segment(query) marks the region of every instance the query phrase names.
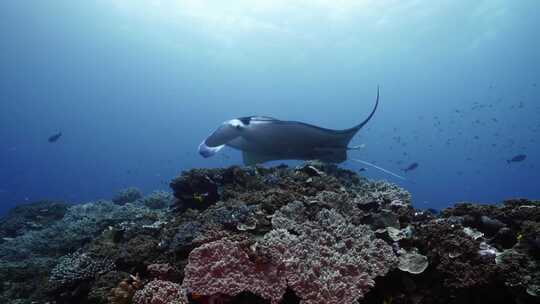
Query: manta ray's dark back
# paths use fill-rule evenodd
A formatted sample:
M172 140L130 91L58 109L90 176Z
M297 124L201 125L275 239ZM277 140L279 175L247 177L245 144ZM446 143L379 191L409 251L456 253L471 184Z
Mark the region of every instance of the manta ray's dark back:
M340 130L329 129L302 122L279 120L274 118L262 116L255 116L242 118L248 125L253 123L253 132L258 136L253 136L248 140L242 141L243 144L231 144L231 146L243 151L244 164L249 165L275 160L284 160L288 159L301 160L308 160L317 159L325 162L334 163L340 163L347 160L347 151L351 149L348 145L357 132L371 120L378 107L379 99L379 89L378 87L376 102L370 114L360 123L351 128Z

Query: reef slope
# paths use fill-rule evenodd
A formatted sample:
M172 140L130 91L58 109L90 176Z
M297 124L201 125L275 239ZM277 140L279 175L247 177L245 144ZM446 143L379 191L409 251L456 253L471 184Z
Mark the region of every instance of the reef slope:
M384 181L370 181L351 171L315 162L308 162L294 169L286 166L188 170L170 182L172 193L156 192L146 196L131 188L118 193L112 201L101 201L78 205L68 205L56 202L39 202L18 207L0 221L0 303L153 303L379 303L538 303L540 290L540 202L521 199L490 205L460 203L439 213L412 208L410 194L404 189Z

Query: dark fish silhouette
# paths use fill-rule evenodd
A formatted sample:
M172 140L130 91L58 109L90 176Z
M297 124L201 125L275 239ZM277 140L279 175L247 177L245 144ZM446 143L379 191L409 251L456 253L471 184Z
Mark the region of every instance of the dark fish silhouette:
M406 168L402 169L405 172L411 171L416 169L419 165L419 164L415 162L416 163L413 163Z
M512 159L508 160L507 161L508 165L509 164L513 162L519 162L524 161L527 157L527 156L523 154L519 154L519 155L514 156Z
M62 132L58 132L58 133L52 135L48 138L48 142L51 143L53 143L59 140L59 139L62 135Z

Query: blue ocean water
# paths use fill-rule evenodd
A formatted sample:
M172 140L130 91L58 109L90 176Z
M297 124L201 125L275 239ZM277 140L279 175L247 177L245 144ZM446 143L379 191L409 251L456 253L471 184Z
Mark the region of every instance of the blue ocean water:
M420 208L441 208L458 201L496 202L511 197L540 198L540 42L538 38L540 1L375 1L187 1L97 0L93 1L1 1L0 10L0 214L18 204L44 199L80 202L110 197L118 190L132 185L146 191L168 188L168 181L182 170L198 167L219 167L242 163L239 152L229 149L207 160L196 153L198 144L224 120L249 115L265 115L288 120L298 120L333 129L348 128L366 118L373 105L378 84L381 91L380 107L371 122L352 140L353 145L366 144L363 150L350 152L350 156L368 161L397 172L416 161L420 167L407 173L407 182L369 168L361 174L370 178L391 180L412 191L414 204ZM507 160L522 153L528 156L524 161L508 164ZM341 165L356 171L363 166L347 161ZM49 143L47 139L58 131L63 135L57 142Z

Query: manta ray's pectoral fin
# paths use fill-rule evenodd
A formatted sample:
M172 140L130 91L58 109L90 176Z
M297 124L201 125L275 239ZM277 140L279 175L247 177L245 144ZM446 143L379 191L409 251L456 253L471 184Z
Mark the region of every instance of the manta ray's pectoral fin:
M243 162L245 166L250 166L262 163L269 161L276 160L275 156L257 153L254 152L242 151Z

